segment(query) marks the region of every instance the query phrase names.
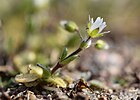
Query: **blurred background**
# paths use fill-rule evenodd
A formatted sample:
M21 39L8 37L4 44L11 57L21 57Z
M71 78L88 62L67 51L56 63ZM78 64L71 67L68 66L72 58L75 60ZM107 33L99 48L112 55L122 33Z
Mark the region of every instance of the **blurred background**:
M92 47L87 50L85 50L81 56L80 60L76 63L78 70L84 71L89 70L96 75L100 69L107 69L110 74L114 74L113 70L115 71L115 75L117 74L126 66L131 62L138 62L140 55L140 44L139 46L140 41L139 37L140 37L140 4L140 0L72 0L12 0L0 0L0 66L16 66L19 70L24 65L31 63L35 64L38 63L51 66L56 63L63 47L66 46L70 49L70 51L77 47L80 40L76 34L72 34L67 32L61 28L59 22L62 20L70 20L75 21L80 28L81 33L84 35L86 32L86 25L88 21L88 17L89 13L94 20L99 16L104 18L107 23L107 28L104 30L109 30L112 32L101 38L105 40L110 44L110 49L107 51L98 51L92 48ZM103 70L102 75L104 76L106 72ZM71 64L70 66L76 66ZM11 71L11 67L9 67Z

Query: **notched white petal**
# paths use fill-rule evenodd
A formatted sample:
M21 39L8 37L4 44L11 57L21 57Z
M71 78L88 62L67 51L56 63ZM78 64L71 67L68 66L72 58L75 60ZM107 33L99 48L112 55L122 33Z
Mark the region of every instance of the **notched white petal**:
M100 26L99 28L99 32L97 33L99 33L107 26L106 23L107 22L103 22Z
M101 19L102 18L98 17L97 18L94 23L95 24L96 24L100 23Z
M95 22L91 25L91 31L95 29L100 27L102 25L103 19L103 18L98 17Z

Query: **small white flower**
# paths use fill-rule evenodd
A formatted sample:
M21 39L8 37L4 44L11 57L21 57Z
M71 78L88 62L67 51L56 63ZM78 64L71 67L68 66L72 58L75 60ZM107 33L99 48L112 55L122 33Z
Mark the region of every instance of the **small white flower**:
M98 37L106 33L109 33L109 31L105 32L102 32L105 27L107 26L106 23L107 22L103 22L103 18L99 17L97 17L97 20L96 18L95 23L92 17L91 19L89 15L88 31L88 34L92 37Z

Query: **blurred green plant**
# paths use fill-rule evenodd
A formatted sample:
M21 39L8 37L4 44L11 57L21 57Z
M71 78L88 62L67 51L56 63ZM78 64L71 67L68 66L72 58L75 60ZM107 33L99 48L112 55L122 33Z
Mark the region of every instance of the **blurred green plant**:
M93 18L90 18L89 16L89 21L87 27L87 32L86 37L83 37L81 34L77 24L75 22L71 21L62 21L61 24L64 29L71 33L75 32L77 33L81 40L81 41L78 48L70 54L68 56L68 49L65 47L62 52L61 57L60 55L59 60L56 64L52 69L51 71L49 67L46 67L40 64L37 64L37 66L30 65L26 67L26 71L21 74L17 75L16 75L15 79L16 81L24 84L29 87L34 86L36 86L41 81L45 81L47 83L55 85L61 87L65 88L66 86L66 84L62 78L56 75L56 71L60 68L61 68L68 64L75 59L79 57L79 53L84 50L90 47L92 42L92 39L103 36L105 33L109 33L109 31L107 32L102 32L103 30L106 26L106 22L103 22L103 18L98 17L95 21L94 23ZM95 43L95 47L97 47L101 49L104 49L105 47L105 42L101 41L103 40L99 40Z

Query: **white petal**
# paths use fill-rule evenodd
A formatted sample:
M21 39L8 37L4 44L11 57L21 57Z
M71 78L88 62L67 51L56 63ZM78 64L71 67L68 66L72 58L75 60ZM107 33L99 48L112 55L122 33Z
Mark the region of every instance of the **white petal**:
M97 28L99 27L93 23L90 28L90 31L92 31Z
M91 22L93 25L94 21L93 18L91 18Z
M106 23L107 22L103 22L100 26L99 29L99 33L107 26Z
M100 26L102 24L103 20L103 18L98 17L95 22L96 25Z
M99 17L98 17L95 22L91 25L91 31L95 29L100 27L103 21L103 17L102 19Z
M89 21L90 23L90 19L91 19L89 14Z

